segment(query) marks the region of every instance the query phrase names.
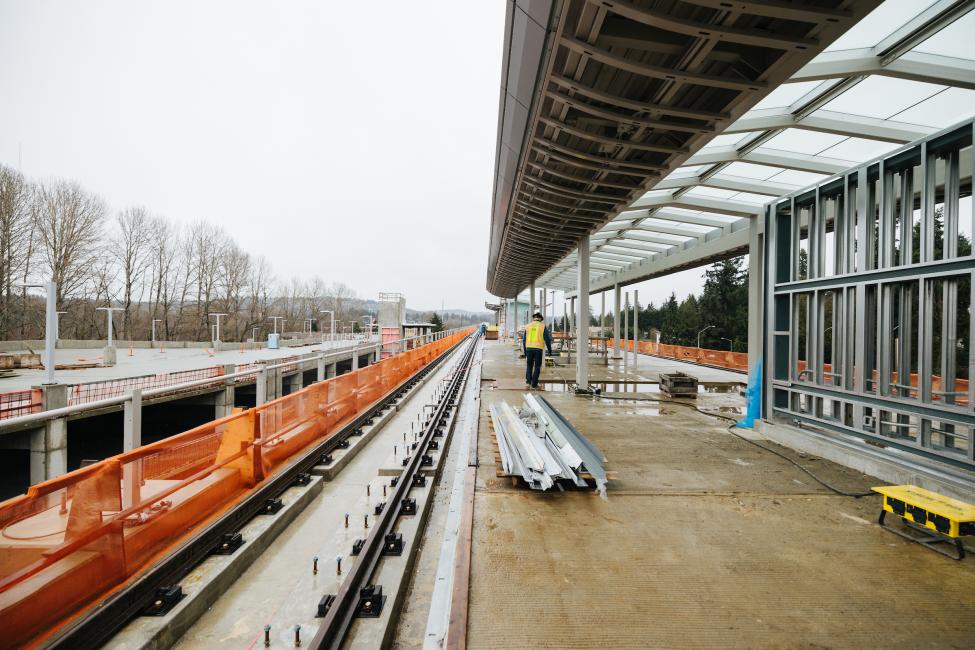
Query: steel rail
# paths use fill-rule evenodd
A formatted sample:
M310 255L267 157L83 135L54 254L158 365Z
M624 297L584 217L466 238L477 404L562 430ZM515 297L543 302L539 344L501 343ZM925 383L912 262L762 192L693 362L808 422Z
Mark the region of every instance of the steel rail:
M142 573L140 577L112 593L109 597L44 640L41 647L69 650L98 647L105 643L130 620L137 616L152 599L158 588L178 583L194 567L209 556L212 550L219 545L225 533L235 533L265 508L268 499L275 498L294 485L299 474L306 473L320 461L322 455L333 451L369 420L390 406L421 379L435 369L469 338L464 338L384 396L373 405L328 438L315 446L254 489L238 504L203 527L189 539Z
M479 334L475 332L465 339L468 345L436 409L427 422L421 439L407 466L401 472L381 514L365 540L351 571L340 587L322 623L309 644L309 648L337 650L343 646L356 615L360 590L369 584L381 558L386 534L392 532L400 513L401 503L411 488L413 478L420 470L420 463L437 428L445 424L450 410L454 407L460 391L469 373Z

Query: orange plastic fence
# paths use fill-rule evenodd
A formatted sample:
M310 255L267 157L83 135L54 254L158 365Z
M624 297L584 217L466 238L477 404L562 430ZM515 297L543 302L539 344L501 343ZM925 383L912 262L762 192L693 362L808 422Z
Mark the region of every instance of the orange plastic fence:
M379 363L318 383L267 404L235 414L31 487L26 495L0 503L0 618L5 623L1 647L33 645L118 587L210 519L230 508L263 480L280 470L296 453L335 434L344 425L468 334L470 329L388 358Z
M734 370L748 371L748 353L742 353L673 345L660 344L641 341L637 343L639 353L653 355L726 368ZM621 341L621 348L633 352L633 341ZM612 338L607 343L608 347L614 347L615 343Z
M931 375L932 394L932 402L944 401L945 395L939 394L948 391L952 391L955 405L968 405L969 380L959 378L955 378L953 383L949 382L947 388L943 383L940 375ZM910 373L910 383L911 390L895 385L900 383L898 372L892 370L890 374L891 394L914 398L919 398L919 378L917 373ZM823 364L824 371L823 384L828 385L835 383L832 374L832 364ZM798 372L802 376L802 380L812 382L811 374L804 374L807 368L807 362L800 359L797 364ZM879 381L879 373L875 368L871 374L873 386L872 392L877 393L876 385ZM857 371L854 365L853 372Z

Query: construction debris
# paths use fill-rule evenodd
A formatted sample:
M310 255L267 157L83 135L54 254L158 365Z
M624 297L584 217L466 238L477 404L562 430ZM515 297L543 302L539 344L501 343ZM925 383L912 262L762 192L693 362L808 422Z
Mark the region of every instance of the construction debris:
M659 386L662 392L671 397L685 397L696 398L698 393L698 378L682 372L674 372L672 373L660 373L659 378Z
M606 499L607 474L604 467L605 459L600 451L570 424L543 396L526 395L524 408L517 412L506 402L493 403L490 408L503 472L507 475L522 477L527 485L536 490L547 490L557 485L558 480L567 480L579 487L587 487L587 479L594 481L599 495Z

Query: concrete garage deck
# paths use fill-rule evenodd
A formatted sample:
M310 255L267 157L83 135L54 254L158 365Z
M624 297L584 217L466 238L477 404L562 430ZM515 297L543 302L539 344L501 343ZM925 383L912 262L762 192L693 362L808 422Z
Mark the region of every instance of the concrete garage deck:
M585 398L554 391L544 395L604 452L617 476L605 502L590 492L541 493L515 487L496 477L487 406L498 400L521 403L523 364L509 342L485 342L479 446L480 465L475 495L468 639L471 648L822 647L975 647L975 560L953 561L883 531L875 523L881 501L876 497L853 499L832 494L786 461L730 435L722 421L668 402ZM881 482L824 460L808 457L766 441L841 489L858 492ZM740 375L641 356L638 375L651 377L664 366L680 365L705 381L744 380ZM744 403L736 393L703 393L696 402L706 410L733 412ZM592 371L597 382L606 369L596 366ZM635 396L662 397L657 393L639 393Z

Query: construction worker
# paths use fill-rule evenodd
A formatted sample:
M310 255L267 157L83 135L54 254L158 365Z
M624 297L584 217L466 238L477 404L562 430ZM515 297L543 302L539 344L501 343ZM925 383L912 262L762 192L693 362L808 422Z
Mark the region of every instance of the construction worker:
M538 389L538 381L543 359L543 349L547 349L549 355L552 356L551 334L543 322L543 316L539 313L534 313L532 322L525 326L524 345L526 360L526 387L533 389Z

